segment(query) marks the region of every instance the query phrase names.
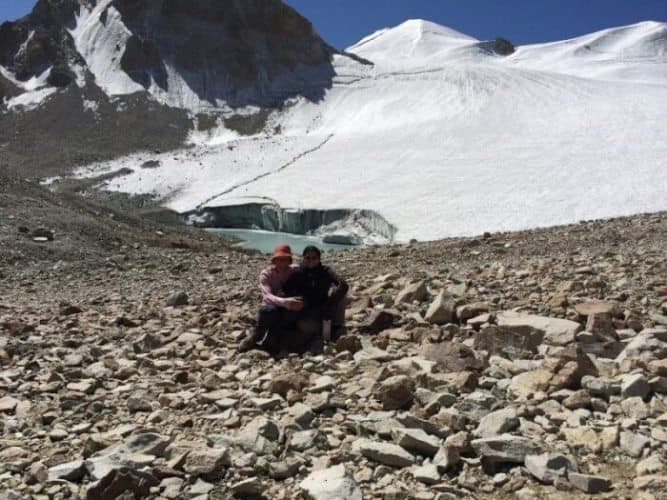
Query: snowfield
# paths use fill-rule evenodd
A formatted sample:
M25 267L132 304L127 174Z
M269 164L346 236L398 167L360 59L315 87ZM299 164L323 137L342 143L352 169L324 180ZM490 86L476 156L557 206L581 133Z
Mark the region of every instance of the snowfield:
M198 135L194 147L173 154L140 154L80 170L77 175L94 176L128 167L134 172L105 182L105 189L159 195L167 206L182 213L200 207L236 203L245 199L265 199L290 208L339 208L375 210L398 228L397 240L430 240L449 236L472 235L487 231L514 230L667 209L667 23L649 22L602 31L567 41L520 47L507 58L489 52L475 39L433 23L413 19L397 27L376 32L347 50L373 62L374 66L363 65L346 56L335 56L335 83L321 103L298 99L270 117L268 131L280 125L280 133L243 137L221 127L205 137ZM79 50L109 92L134 90L123 77L98 69L98 57L108 58L100 46L124 39L117 25L113 33L100 33L87 12L73 32ZM177 101L185 94L180 81L174 87ZM146 160L160 160L157 168L141 168Z

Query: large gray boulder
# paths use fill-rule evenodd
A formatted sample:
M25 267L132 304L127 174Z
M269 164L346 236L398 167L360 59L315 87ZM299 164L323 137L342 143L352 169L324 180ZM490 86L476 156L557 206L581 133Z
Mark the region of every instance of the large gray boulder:
M355 481L346 470L344 465L340 464L323 470L311 472L300 484L301 489L309 500L362 500L362 494L360 489Z
M496 319L497 325L503 327L516 331L529 333L533 329L544 333L544 342L554 345L565 345L575 341L575 335L582 330L582 326L576 322L568 320L535 315L512 311L503 311L496 314Z

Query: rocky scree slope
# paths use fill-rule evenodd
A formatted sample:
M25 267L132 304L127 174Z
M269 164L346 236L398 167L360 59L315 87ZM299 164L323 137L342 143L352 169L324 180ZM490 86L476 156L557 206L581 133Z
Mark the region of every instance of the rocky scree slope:
M664 459L667 436L667 308L666 217L664 213L530 231L343 252L325 256L350 280L349 333L335 344L299 356L283 354L275 360L260 352L236 354L236 345L253 324L258 295L255 277L266 261L263 256L222 249L199 252L181 248L123 245L104 264L91 260L53 262L49 257L2 265L0 308L0 479L3 491L36 498L56 497L111 498L122 493L145 498L409 498L413 499L494 498L659 498L667 483ZM3 207L3 232L18 231L14 220L23 208ZM60 237L39 244L56 246Z

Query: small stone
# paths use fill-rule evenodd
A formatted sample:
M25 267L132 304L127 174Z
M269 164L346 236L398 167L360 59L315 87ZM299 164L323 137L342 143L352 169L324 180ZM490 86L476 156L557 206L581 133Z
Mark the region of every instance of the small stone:
M589 450L594 453L598 453L602 451L603 447L599 436L593 428L584 426L569 428L563 428L562 432L568 444L574 448L584 448Z
M632 397L622 401L621 406L626 416L639 420L642 420L648 418L650 414L650 409L646 404L641 397Z
M424 318L428 322L432 324L438 324L440 325L453 322L456 308L456 299L444 291L441 291L432 302L429 307Z
M383 404L383 409L388 410L394 410L406 408L412 405L414 397L415 387L414 381L408 377L403 375L397 375L384 380L374 392L374 396Z
M665 466L660 455L651 455L651 456L639 462L636 466L635 470L637 476L642 476L660 473L665 470Z
M568 474L568 479L570 483L578 489L589 494L596 494L601 492L608 491L611 487L611 481L603 477L573 472Z
M546 484L552 484L558 477L566 477L572 472L578 471L576 463L573 459L564 455L556 453L547 453L539 455L529 455L525 457L525 465L528 471L539 481Z
M651 492L667 491L667 475L649 475L645 476L642 476L634 479L633 484L634 488L638 490L645 490ZM651 498L657 498L652 496Z
M437 453L440 448L440 440L437 438L428 434L420 429L399 428L392 431L392 436L397 444L408 451L417 453L423 456L432 457Z
M588 391L582 389L574 392L569 396L563 400L562 405L569 410L573 410L589 408L591 407L591 398Z
M166 307L173 307L184 306L189 303L189 298L187 293L182 291L171 293L166 300Z
M65 480L74 482L80 480L84 475L86 471L83 460L77 460L75 461L66 463L55 466L48 469L48 478L50 481L55 480Z
M300 487L304 492L306 496L309 500L362 500L362 493L355 481L346 470L344 465L340 464L323 470L311 472L300 484Z
M294 476L298 473L302 463L301 461L293 458L289 458L285 460L276 462L271 462L269 465L269 476L274 479L278 480L282 480L290 478Z
M476 439L471 442L472 447L478 455L492 462L503 463L523 463L526 455L534 455L539 453L539 447L530 439L518 436L508 435L503 435L495 437Z
M303 428L308 428L315 417L315 414L312 409L308 406L302 403L296 403L288 409L288 413L294 420L294 422Z
M262 483L260 479L256 477L252 477L233 484L232 483L231 490L239 496L257 496L261 494L267 487Z
M66 430L58 428L54 428L49 434L49 436L50 440L55 442L64 440L65 439L69 436L69 434Z
M420 467L415 468L412 472L413 477L418 481L428 485L432 485L436 484L441 481L441 476L436 465L432 464L427 464Z
M30 465L26 472L27 477L26 482L28 484L41 484L46 482L49 478L49 471L42 461L37 461Z
M396 303L410 303L416 301L420 302L424 300L428 295L428 291L425 282L421 281L419 282L407 285L398 295L396 299Z
M203 448L190 451L187 456L183 467L184 471L189 474L196 477L200 477L207 481L215 481L221 478L224 474L225 467L231 465L229 451L225 448Z
M323 375L325 376L318 377L314 382L313 386L308 389L312 392L322 392L329 391L333 389L337 386L337 381L332 377L327 375Z
M340 353L346 351L353 353L353 354L361 350L363 346L360 339L355 335L342 335L336 342L336 351Z
M357 448L362 455L367 458L376 462L393 467L404 467L412 465L415 461L414 456L399 446L388 443L377 442L367 439L359 439L353 444L353 448Z
M621 387L621 394L624 398L639 397L645 400L651 390L648 380L642 374L631 374L623 377Z
M281 406L284 400L279 396L276 395L270 398L253 398L249 400L252 405L262 410L270 410Z
M618 311L618 302L608 301L590 300L575 305L574 308L577 313L582 316L589 316L595 314L607 314L613 316L617 315Z
M6 396L0 399L0 412L9 413L14 412L15 409L19 402L19 400L14 398L10 396Z
M581 378L581 386L588 391L592 396L601 397L608 400L610 396L620 394L621 389L619 383L611 379L587 375Z
M620 433L620 446L623 451L630 456L636 458L640 457L645 447L649 446L650 442L649 438L640 434L629 431L624 431Z
M460 448L450 444L446 444L440 448L433 459L433 463L437 468L440 473L444 473L460 464Z
M364 333L374 335L394 326L400 319L400 314L394 311L382 310L374 310L368 319L359 329Z
M135 397L130 397L127 401L127 407L130 413L145 412L151 412L153 409L151 402L146 399L139 398Z
M498 326L505 327L516 330L520 332L529 329L534 329L544 333L544 341L554 345L565 345L575 341L575 336L582 328L580 324L576 322L568 320L534 315L510 311L501 311L496 316L496 321Z
M269 390L271 393L278 394L284 398L286 398L288 393L290 390L300 392L306 387L307 381L303 376L297 373L289 373L285 374L279 374L272 378L269 386Z
M483 438L497 436L515 429L519 426L519 421L517 409L509 407L488 414L482 418L475 432L476 435Z

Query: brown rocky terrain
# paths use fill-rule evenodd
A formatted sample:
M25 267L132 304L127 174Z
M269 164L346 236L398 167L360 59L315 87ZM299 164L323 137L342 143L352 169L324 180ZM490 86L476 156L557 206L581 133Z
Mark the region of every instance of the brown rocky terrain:
M664 460L667 438L667 213L647 215L512 233L347 251L324 256L351 282L347 337L303 355L283 353L275 359L260 351L238 354L235 348L253 324L259 297L255 279L266 258L254 252L240 252L210 235L175 226L159 226L69 195L57 195L21 181L4 179L0 187L0 498L212 498L323 499L584 498L665 498L667 475Z

